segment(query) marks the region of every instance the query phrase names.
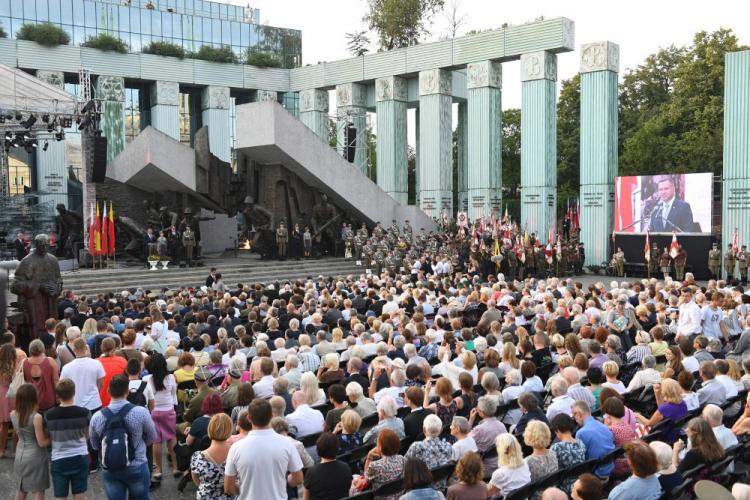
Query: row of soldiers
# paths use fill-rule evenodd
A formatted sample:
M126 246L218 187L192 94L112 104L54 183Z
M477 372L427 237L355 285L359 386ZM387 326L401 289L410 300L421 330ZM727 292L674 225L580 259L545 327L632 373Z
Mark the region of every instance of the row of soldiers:
M672 267L674 264L675 279L681 282L684 278L686 265L688 255L686 249L680 244L674 259L670 253L669 247L665 246L661 252L657 244L653 242L650 252L649 259L647 265L648 275L655 277L660 271L665 279L671 274ZM612 257L611 264L615 276L624 277L625 265L626 261L624 253L621 247L618 246Z
M494 258L496 263L500 260L499 267L508 279L523 279L527 276L541 278L572 273L581 274L585 256L584 243L573 240L561 242L559 254L556 246L550 252L546 247L536 243L533 234L527 243L523 244L522 248L515 247L508 243L503 244L500 254L501 259Z
M748 253L746 245L742 245L739 251L735 251L732 244L729 244L726 252L723 256L724 271L726 274L726 279L731 282L735 277L735 268L739 268L739 277L742 285L746 285L748 277L748 267L750 263L750 253ZM708 267L712 278L716 279L721 276L722 253L717 243L713 243L712 249L708 253Z

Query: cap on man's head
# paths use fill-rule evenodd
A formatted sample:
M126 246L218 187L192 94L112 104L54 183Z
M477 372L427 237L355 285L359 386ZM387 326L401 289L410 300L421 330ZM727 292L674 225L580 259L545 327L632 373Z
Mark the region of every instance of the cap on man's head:
M195 371L194 375L194 379L198 382L203 382L208 381L211 377L211 375L208 370L204 367L200 367Z
M240 379L242 376L242 371L237 369L233 369L235 368L229 370L229 376L234 379Z

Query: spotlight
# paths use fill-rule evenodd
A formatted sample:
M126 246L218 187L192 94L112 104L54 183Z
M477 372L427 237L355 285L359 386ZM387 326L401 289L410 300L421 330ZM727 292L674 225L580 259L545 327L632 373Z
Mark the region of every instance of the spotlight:
M87 116L84 116L81 122L78 127L78 131L83 130L91 124L91 119L89 115L85 115Z
M36 123L37 119L35 115L31 114L30 114L27 120L19 123L27 129L29 129Z
M95 101L92 99L87 102L81 110L81 113L84 114L91 110L95 108Z
M62 127L66 128L70 128L72 125L73 121L71 118L67 117L61 120Z
M49 123L50 119L50 116L48 114L44 114L42 117L42 121L45 123Z
M49 122L47 126L47 131L51 133L52 132L54 131L56 124L55 120L51 122Z
M45 141L45 143L43 147L43 151L47 151L49 146L49 142L47 141Z
M65 136L64 131L61 131L57 133L56 132L55 137L56 141L60 141L64 140Z
M18 121L22 120L23 117L21 113L20 112L16 112L15 115L15 120Z
M12 140L13 135L10 131L6 131L5 134L5 140Z

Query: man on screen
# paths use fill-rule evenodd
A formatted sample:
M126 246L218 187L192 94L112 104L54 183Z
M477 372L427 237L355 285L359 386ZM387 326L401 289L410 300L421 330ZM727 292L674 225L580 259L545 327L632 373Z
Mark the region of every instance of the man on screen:
M690 205L686 202L675 197L675 186L674 179L670 177L664 177L659 181L657 185L659 201L652 211L651 216L650 229L654 232L692 232L694 225L692 211Z

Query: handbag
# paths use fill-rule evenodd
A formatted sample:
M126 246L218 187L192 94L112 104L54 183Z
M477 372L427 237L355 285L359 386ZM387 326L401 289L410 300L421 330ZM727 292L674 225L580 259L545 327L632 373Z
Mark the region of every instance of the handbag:
M7 398L15 398L17 392L21 385L23 385L25 381L23 371L21 366L19 366L14 375L9 386L7 393Z

